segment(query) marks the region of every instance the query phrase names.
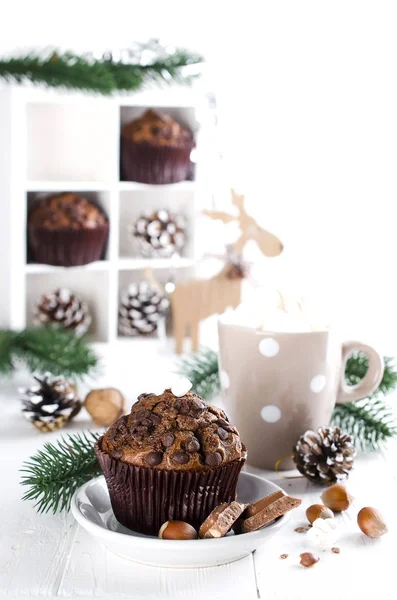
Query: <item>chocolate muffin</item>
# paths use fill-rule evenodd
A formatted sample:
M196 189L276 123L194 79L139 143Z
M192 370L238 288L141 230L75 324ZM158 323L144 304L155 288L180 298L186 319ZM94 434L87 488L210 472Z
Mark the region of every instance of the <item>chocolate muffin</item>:
M246 452L236 428L230 424L224 412L217 408L209 405L199 396L190 392L181 397L174 396L170 390L165 390L162 395L142 394L133 406L129 415L121 417L96 444L95 450L106 479L114 513L118 521L129 528L146 534L157 535L159 529L166 520L183 520L197 528L218 504L234 501L238 476L245 461Z
M155 110L149 109L139 118L132 121L123 127L121 134L121 175L123 180L134 181L151 184L167 184L179 182L188 178L190 166L190 154L195 144L191 133L168 115Z
M107 218L99 208L77 193L63 193L40 200L33 208L28 217L28 243L31 257L35 262L65 267L84 265L102 258L108 237L109 229Z

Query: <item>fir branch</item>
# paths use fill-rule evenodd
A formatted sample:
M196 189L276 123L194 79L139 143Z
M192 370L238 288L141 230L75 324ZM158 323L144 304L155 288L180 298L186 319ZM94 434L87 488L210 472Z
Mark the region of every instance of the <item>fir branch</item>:
M356 385L363 379L368 369L368 357L362 353L355 353L347 360L345 374L346 382L351 385ZM388 357L384 357L384 365L385 365L383 377L378 389L373 393L372 397L377 396L381 393L385 396L397 387L397 369L394 358Z
M94 451L94 445L100 434L86 433L69 435L55 444L45 443L43 449L24 463L21 470L24 474L21 480L21 485L29 487L22 499L27 500L37 500L35 506L38 512L43 512L69 510L71 500L77 489L87 481L101 474L101 470Z
M196 65L203 61L202 57L183 49L174 49L170 50L153 40L147 44L139 45L129 51L125 51L121 54L128 55L128 61L114 60L110 54L100 59L95 58L90 54L80 56L70 52L62 54L55 51L45 54L38 54L32 53L24 56L0 60L0 77L10 82L22 83L29 81L35 84L43 84L49 87L63 88L109 95L117 91L135 92L148 82L175 81L182 83L189 83L194 75L185 72L187 66ZM148 62L142 64L142 58L149 53L152 59Z
M199 395L209 400L220 392L219 370L217 353L208 348L204 348L196 352L189 355L181 360L179 365L178 372L188 378L192 383L192 390Z
M13 354L13 345L15 342L16 333L10 330L0 330L0 375L7 375L11 373L14 369L12 352Z
M14 332L10 330L0 330L0 374L11 375L19 362L24 364L32 372L50 372L54 375L63 375L67 378L77 379L90 374L98 364L98 358L92 349L82 339L78 338L71 332L51 327L25 329L20 332Z
M336 405L334 411L332 419L333 424L339 427L344 431L352 436L356 447L365 450L374 449L378 449L387 441L397 435L397 427L390 409L381 398L371 398L349 403Z

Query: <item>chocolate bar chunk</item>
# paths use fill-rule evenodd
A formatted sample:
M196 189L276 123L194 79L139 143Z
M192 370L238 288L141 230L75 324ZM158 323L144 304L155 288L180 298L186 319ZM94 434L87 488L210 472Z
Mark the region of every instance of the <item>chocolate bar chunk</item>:
M289 511L299 506L303 502L299 499L288 496L281 492L276 492L251 505L248 507L244 517L248 516L239 523L239 528L242 534L258 530Z
M204 539L215 538L219 538L225 536L246 508L246 505L233 500L231 503L224 503L216 507L202 524L199 530L199 537Z

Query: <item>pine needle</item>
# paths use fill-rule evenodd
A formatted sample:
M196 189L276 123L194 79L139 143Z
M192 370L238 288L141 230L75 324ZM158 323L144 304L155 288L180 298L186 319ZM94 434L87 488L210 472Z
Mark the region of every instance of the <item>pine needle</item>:
M204 348L181 359L178 369L178 372L189 379L192 383L192 390L199 395L208 400L220 393L220 389L219 370L217 353L208 348Z
M94 443L99 438L99 434L87 433L69 435L55 443L45 443L43 449L24 463L21 470L24 474L21 480L21 485L29 487L22 500L37 500L35 506L38 512L43 512L69 510L72 497L79 487L92 478L102 474L94 450Z
M54 375L61 375L71 379L78 379L90 374L97 367L98 358L89 345L72 333L64 330L50 327L28 329L18 332L14 332L10 330L0 330L0 375L12 375L17 363L22 363L32 372L50 372Z
M353 438L355 446L364 450L377 450L386 442L397 435L397 427L391 410L381 398L376 398L372 398L336 406L333 415L332 420L333 424L350 434Z
M92 54L78 55L70 52L62 53L55 50L44 53L30 53L24 56L0 59L0 78L10 82L23 83L27 81L37 84L43 84L49 87L70 89L109 95L117 91L126 91L133 92L138 90L145 84L149 82L170 82L189 83L194 75L185 72L185 68L203 62L202 57L183 49L170 49L160 45L158 41L153 40L146 44L138 44L132 49L121 53L127 60L114 60L111 54L105 55L101 58L95 58ZM142 57L150 55L151 59L143 64Z

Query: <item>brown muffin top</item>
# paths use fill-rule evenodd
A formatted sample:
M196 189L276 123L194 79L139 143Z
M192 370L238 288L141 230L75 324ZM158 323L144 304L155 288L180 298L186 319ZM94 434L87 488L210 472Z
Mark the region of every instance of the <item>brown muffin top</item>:
M219 466L245 457L246 452L236 428L229 423L223 411L206 403L200 396L190 392L181 397L174 396L168 388L161 395L149 394L140 395L137 402L133 405L130 414L122 417L113 424L103 437L102 450L114 458L136 466L152 467L158 469L187 470L195 469L200 470Z
M47 229L93 229L99 226L107 224L107 219L100 209L79 194L73 193L64 193L42 199L38 203L32 210L29 216L29 226L39 227L43 227Z
M186 129L168 115L161 112L149 109L139 118L132 121L124 126L122 130L122 137L137 143L147 143L158 146L194 146L192 134Z

